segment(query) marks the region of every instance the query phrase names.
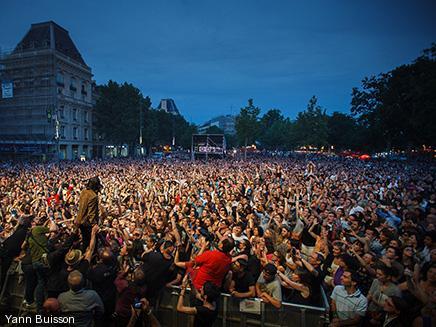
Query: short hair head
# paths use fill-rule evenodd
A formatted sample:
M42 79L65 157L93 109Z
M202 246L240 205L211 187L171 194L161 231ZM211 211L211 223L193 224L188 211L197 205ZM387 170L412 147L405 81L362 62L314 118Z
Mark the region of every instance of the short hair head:
M217 301L220 295L220 291L218 287L216 285L209 281L207 281L203 286L203 291L204 295L206 298L207 302L211 303Z
M234 240L230 238L225 238L222 242L222 249L221 247L222 252L227 253L231 252L235 245Z
M82 273L77 270L73 270L68 276L68 282L69 286L72 291L79 291L83 286L83 277Z

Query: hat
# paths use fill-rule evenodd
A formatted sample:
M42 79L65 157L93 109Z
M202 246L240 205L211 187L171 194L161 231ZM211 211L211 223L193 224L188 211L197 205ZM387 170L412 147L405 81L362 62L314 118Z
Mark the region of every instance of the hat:
M277 269L275 265L271 263L269 263L264 267L264 271L271 275L275 275L277 273Z
M78 249L72 249L66 254L65 259L65 263L72 266L78 263L82 258L82 251Z

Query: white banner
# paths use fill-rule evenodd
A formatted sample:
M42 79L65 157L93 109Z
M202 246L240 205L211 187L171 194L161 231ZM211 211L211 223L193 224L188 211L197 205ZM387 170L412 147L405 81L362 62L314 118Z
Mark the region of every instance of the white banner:
M3 82L2 80L2 98L12 98L13 96L13 81L8 80L4 80Z

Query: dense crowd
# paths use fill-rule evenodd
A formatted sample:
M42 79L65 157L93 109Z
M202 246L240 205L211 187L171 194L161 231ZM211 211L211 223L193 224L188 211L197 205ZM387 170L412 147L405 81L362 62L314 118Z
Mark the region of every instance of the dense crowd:
M221 291L241 300L256 297L267 303L268 310L277 310L286 302L317 306L322 304L321 286L331 301L331 326L432 326L436 320L436 191L435 167L429 163L368 162L314 157L311 161L304 159L257 159L250 161L175 162L119 161L48 164L3 164L0 169L0 227L1 286L6 279L8 269L18 262L17 270L25 282L24 307L48 315L73 315L77 326L105 325L128 326L160 325L155 315L159 298L165 287L181 286L177 310L193 316L194 326L210 326L216 318ZM184 299L188 287L190 296Z

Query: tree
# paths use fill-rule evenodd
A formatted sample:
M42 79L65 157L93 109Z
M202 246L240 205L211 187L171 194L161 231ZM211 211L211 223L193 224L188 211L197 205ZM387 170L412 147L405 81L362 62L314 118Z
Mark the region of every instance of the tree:
M237 136L234 134L225 134L226 144L227 149L233 148L237 146Z
M193 124L191 124L185 120L183 116L179 115L174 115L161 110L156 110L150 109L146 111L145 120L144 143L146 144L149 154L151 154L151 150L153 146L171 145L174 137L176 147L180 146L186 149L190 148L192 135L193 134L197 133L197 127Z
M338 112L334 112L331 116L328 117L328 143L334 146L337 150L354 149L358 148L359 135L360 131L356 121L349 115L342 113Z
M310 145L320 147L328 145L328 133L327 116L325 112L317 103L317 99L314 95L309 101L308 105L306 110L298 113L295 123L295 133L296 143L299 145Z
M197 132L197 126L194 124L187 122L183 116L179 115L166 114L173 116L174 121L175 125L175 137L176 145L184 148L187 149L191 147L192 138L192 134L196 134Z
M398 67L389 72L363 79L361 88L352 88L351 112L365 128L366 136L366 141L374 149L382 149L418 147L423 144L430 145L436 145L436 131L434 127L436 123L436 91L436 44L432 44L431 48L424 50L422 55L412 63Z
M214 125L213 125L209 127L208 127L206 131L206 134L224 134L224 131L218 127Z
M94 114L94 122L98 134L102 136L103 140L112 144L117 145L128 144L132 155L135 144L139 144L139 136L141 111L147 109L151 102L145 100L138 88L128 83L119 84L110 80L107 85L102 85L97 88L99 96L96 102Z
M244 159L246 159L246 148L248 143L254 143L256 139L258 132L258 116L260 112L260 108L253 106L253 99L249 99L247 107L241 108L239 115L236 117L235 126L237 133L239 144L244 144Z
M159 122L158 117L155 110L154 110L150 108L145 111L144 120L144 125L145 127L143 132L144 144L146 147L148 155L151 155L152 151L152 147L154 146L157 141L159 137Z
M259 134L259 138L261 145L265 148L269 150L274 150L279 149L283 150L289 148L289 142L291 137L290 133L292 128L292 123L287 117L286 120L279 109L271 109L263 115L259 122L260 130Z
M259 124L261 129L264 130L271 128L274 123L279 122L284 120L284 118L279 109L270 109L269 111L264 114L260 120Z
M142 141L150 155L152 146L171 144L174 137L176 144L185 148L190 148L192 134L197 132L196 126L188 122L180 115L173 115L164 111L151 109L151 100L148 96L144 98L138 88L129 83L119 84L110 80L107 85L98 86L98 92L99 96L95 108L95 117L94 122L98 134L102 136L102 141L115 145L129 144L130 155L133 155L133 151L140 140L140 130L142 133Z

